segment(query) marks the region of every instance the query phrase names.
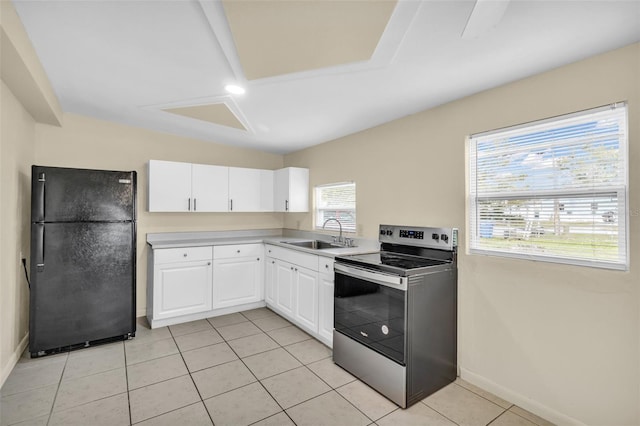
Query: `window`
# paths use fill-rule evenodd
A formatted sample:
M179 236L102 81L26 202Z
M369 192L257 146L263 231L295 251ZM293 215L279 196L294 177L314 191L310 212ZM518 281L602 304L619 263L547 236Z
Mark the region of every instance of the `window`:
M470 252L626 270L628 266L626 189L628 184L627 115L626 103L617 104L519 126L471 136L469 148L470 238Z
M342 225L343 232L356 232L356 191L354 182L348 182L317 186L315 189L315 228L320 230L328 219L333 218L338 219ZM325 229L338 230L339 226L335 221L331 221L326 224Z

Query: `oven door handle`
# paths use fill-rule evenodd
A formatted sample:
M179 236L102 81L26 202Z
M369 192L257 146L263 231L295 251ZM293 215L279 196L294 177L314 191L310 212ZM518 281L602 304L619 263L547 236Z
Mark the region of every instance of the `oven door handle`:
M388 274L378 271L374 271L362 268L351 266L336 262L334 265L334 272L368 281L394 288L402 290L407 290L407 278L392 274Z

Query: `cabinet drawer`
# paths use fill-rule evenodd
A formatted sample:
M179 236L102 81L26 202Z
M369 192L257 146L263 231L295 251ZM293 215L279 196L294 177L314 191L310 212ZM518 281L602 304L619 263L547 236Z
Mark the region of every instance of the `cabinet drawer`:
M318 256L318 272L320 273L332 275L334 274L334 260L335 259L326 257L320 256Z
M263 244L242 244L240 245L230 245L214 246L213 250L214 258L217 259L223 259L245 257L261 257Z
M158 249L154 250L154 264L161 264L190 261L212 260L212 246L207 246L205 247L190 247L178 248Z
M317 271L318 263L318 256L300 251L277 246L267 245L266 248L266 255L278 259L315 271Z

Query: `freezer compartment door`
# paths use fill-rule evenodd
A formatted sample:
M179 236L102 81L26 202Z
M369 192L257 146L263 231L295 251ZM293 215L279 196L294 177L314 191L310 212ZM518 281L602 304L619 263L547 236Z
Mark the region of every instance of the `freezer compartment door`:
M32 166L32 222L59 222L126 221L135 220L136 172L129 172L94 170Z
M30 352L34 353L135 332L135 224L130 222L117 223L66 223L32 224L30 316Z

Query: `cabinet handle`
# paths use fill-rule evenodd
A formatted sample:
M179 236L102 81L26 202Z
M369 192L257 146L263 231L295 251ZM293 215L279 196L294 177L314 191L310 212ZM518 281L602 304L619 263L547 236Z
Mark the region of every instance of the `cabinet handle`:
M238 248L237 253L240 253L240 250Z
M211 262L208 262L207 265L211 265Z
M198 199L194 198L193 203L194 208L193 209L194 211L198 211L197 210L196 204L197 200Z
M188 198L188 211L191 211L191 198Z
M187 257L187 253L185 253L184 252L183 257Z
M257 261L260 261L260 258L257 258Z
M325 268L327 268L328 270L329 266L328 264L327 264L325 264Z
M298 268L295 268L295 271L298 271Z
M291 271L292 270L295 268L291 267Z
M289 204L288 200L285 200L285 211L288 211L289 209Z
M275 264L275 260L274 262L273 259L271 263L274 264Z
M233 201L234 200L230 199L230 211L233 211Z

